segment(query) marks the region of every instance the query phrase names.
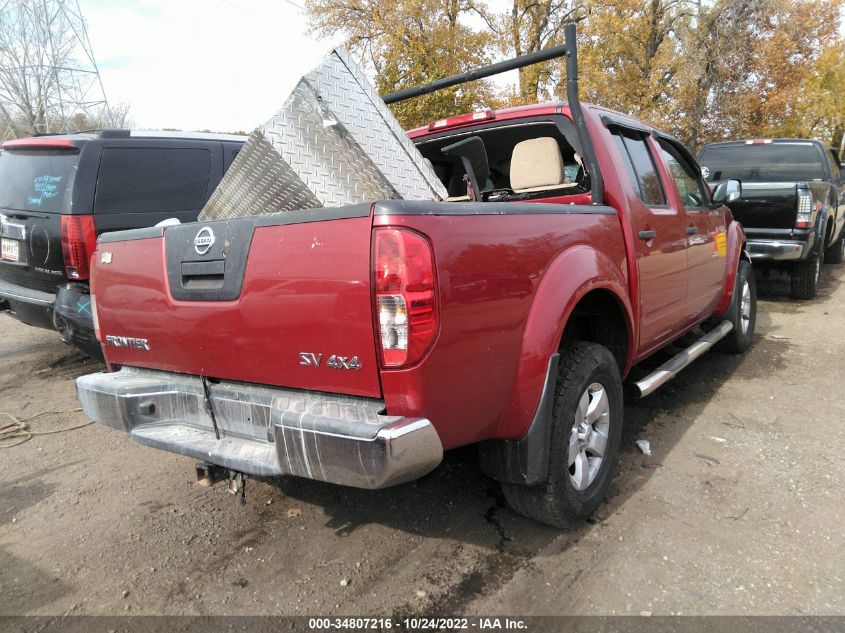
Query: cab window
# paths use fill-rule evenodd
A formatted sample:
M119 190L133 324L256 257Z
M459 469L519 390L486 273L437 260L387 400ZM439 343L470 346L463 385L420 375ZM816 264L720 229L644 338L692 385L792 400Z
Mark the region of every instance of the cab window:
M677 186L682 201L685 207L706 207L709 196L706 189L693 165L688 162L672 144L662 139L658 140L661 149L661 153Z
M661 206L666 204L665 194L651 153L646 142L646 137L636 131L620 130L613 132L613 138L624 164L633 188L643 202L649 206Z

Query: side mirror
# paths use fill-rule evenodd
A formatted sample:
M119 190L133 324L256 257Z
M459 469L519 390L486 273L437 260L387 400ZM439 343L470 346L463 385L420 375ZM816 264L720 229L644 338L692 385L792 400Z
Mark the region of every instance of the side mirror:
M467 193L472 201L481 201L480 183L485 183L489 177L489 165L484 142L477 136L473 136L466 139L442 148L441 152L447 156L460 158L464 169L465 175L464 179L467 184Z
M718 183L714 189L711 199L712 204L725 204L738 200L742 195L742 186L739 180L732 179Z

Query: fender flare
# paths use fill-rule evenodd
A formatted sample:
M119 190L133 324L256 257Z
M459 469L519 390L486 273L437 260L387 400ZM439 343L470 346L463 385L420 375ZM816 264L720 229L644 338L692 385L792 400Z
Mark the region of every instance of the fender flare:
M827 230L828 220L830 216L830 206L824 206L821 210L817 221L816 232L817 240L818 244L817 248L826 249L828 245L828 234ZM835 220L830 220L831 226L832 224L831 237L832 237L835 231Z
M544 480L547 474L549 437L551 429L552 403L557 372L560 342L566 325L577 304L592 290L607 290L618 301L623 313L629 343L623 377L631 365L637 341L634 331L634 316L628 296L628 283L621 267L614 264L606 254L588 244L580 244L563 251L547 268L534 296L523 334L523 345L511 394L510 406L499 426L499 438L480 443L480 457L483 470L491 477L500 481L531 486Z
M725 278L722 293L713 312L713 317L721 317L726 313L730 305L733 295L736 277L740 259L745 259L751 263L751 259L745 247L746 241L744 230L738 221L732 221L727 226L727 248L725 270Z

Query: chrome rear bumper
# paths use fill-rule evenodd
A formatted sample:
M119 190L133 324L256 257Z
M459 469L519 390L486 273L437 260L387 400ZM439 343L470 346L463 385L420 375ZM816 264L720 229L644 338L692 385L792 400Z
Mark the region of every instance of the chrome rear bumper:
M442 446L431 421L384 415L384 404L380 400L230 382L205 383L199 377L124 367L119 372L90 374L77 379L77 392L84 412L95 421L128 432L139 443L184 455L257 476L292 475L361 488L384 488L417 478L434 469L442 459Z
M747 248L753 261L761 261L765 260L774 261L784 261L800 259L804 251L805 246L805 242L790 240L779 240L749 239L747 242Z

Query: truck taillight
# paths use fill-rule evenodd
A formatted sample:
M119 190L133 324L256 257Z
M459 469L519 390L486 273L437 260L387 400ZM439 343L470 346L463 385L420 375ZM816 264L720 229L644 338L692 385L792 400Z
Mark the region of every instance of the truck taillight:
M812 221L813 201L811 192L805 189L797 189L797 205L796 228L807 228L811 226Z
M373 279L377 330L381 363L384 368L395 368L409 366L420 360L428 350L437 332L438 320L434 262L431 246L424 237L408 229L390 228L375 228L373 235Z
M92 294L90 298L90 308L92 316L95 337L97 341L102 342L102 340L97 309L96 304L96 297Z
M90 271L90 259L96 248L96 234L93 215L63 215L61 218L62 248L67 277L72 280L88 280Z

